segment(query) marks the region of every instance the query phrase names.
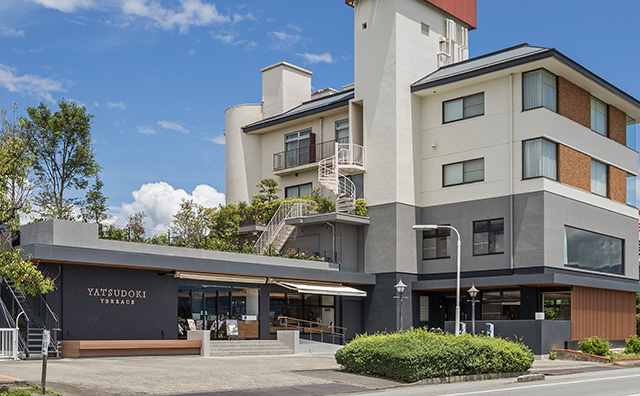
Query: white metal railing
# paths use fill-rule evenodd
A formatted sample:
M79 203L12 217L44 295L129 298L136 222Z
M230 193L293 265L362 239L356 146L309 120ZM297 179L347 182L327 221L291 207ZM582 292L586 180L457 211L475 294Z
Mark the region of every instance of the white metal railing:
M9 358L10 359L18 360L18 328L0 328L0 358L5 359Z
M292 200L286 200L281 203L278 209L271 219L269 223L256 242L254 249L261 254L263 254L275 240L285 224L285 219L290 218L308 216L313 214L317 214L317 205L314 201L303 199L296 199Z
M318 182L323 186L337 195L338 193L338 173L336 170L336 156L334 155L319 162L318 167Z
M338 162L338 169L342 166L355 166L364 167L365 160L364 155L365 151L363 146L357 144L351 143L338 143L336 149L337 156Z
M339 185L338 192L336 209L338 212L349 213L353 213L355 209L356 193L356 189L355 185L351 180L343 176L339 176Z

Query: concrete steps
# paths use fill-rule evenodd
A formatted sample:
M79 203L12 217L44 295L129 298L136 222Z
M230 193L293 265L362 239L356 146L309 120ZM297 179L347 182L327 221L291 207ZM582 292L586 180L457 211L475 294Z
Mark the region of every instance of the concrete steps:
M211 341L210 347L211 355L212 357L221 356L249 356L272 355L280 355L293 354L293 351L283 343L275 340L226 340L224 341Z

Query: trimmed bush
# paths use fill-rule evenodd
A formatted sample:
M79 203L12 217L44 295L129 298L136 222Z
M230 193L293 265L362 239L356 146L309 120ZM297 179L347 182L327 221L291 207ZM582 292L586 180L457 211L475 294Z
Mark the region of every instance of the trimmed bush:
M595 336L586 338L578 343L578 347L582 352L593 355L604 356L608 354L610 350L610 344L608 340Z
M626 340L626 353L640 355L640 338L638 335L634 335Z
M484 336L463 335L456 337L450 334L434 334L425 329L412 329L404 333L361 335L357 337L336 353L336 361L348 372L382 377L399 381L414 382L422 379L473 374L516 372L524 371L530 368L533 362L533 352L523 344L509 341L499 338L491 338Z

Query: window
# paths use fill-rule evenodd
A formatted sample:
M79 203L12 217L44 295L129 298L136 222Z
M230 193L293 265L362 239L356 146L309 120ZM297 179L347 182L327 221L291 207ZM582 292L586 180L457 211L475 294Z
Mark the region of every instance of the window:
M622 274L623 268L623 251L624 243L622 239L617 238L571 227L565 225L565 241L564 262L565 266L603 272L618 274Z
M443 167L443 186L450 186L475 182L482 181L484 180L484 158L477 159L468 161L445 165Z
M504 253L504 218L490 220L476 221L473 222L473 255L482 255L500 253Z
M299 185L294 186L286 187L285 192L285 198L301 197L306 196L306 197L310 196L312 188L312 183L305 184Z
M427 24L423 22L421 24L421 32L427 36L429 36L430 30L430 26Z
M547 140L542 138L523 141L523 178L526 179L538 177L546 177L555 180L557 179L556 143Z
M636 207L636 179L637 179L634 175L630 174L627 174L627 178L626 199L627 204L631 206Z
M450 230L447 228L440 228L435 230L427 230L423 231L423 260L441 258L449 258L448 248L450 237Z
M602 135L607 136L607 105L603 102L591 96L591 129L596 132Z
M592 159L591 162L591 192L603 196L607 197L607 165Z
M631 149L636 150L636 120L628 116L626 118L626 146Z
M419 313L420 321L423 322L428 322L429 320L429 296L421 295L419 298Z
M553 111L557 111L556 76L544 69L540 69L523 73L523 110L528 110L541 107L547 108Z
M484 115L484 92L472 95L444 102L443 105L443 123L446 123L459 120Z
M519 289L512 291L500 291L482 292L482 320L518 320L520 317L520 310L521 298Z
M311 129L304 130L285 135L285 148L286 152L285 154L286 168L293 167L309 163L309 156L310 150L309 150L311 135Z
M337 121L335 125L335 132L336 138L335 138L337 143L349 143L349 120L347 119L345 120Z
M345 176L354 183L355 187L355 193L356 199L363 198L364 198L364 189L363 174L357 174L359 175L355 175Z
M543 293L543 311L545 314L545 320L571 320L571 293Z

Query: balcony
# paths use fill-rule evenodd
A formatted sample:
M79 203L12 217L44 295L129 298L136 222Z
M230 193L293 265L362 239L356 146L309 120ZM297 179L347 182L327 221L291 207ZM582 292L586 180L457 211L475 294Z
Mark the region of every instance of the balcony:
M331 140L316 144L311 145L297 149L278 152L273 155L273 172L277 175L283 175L305 169L315 167L318 162L335 154L335 140Z

